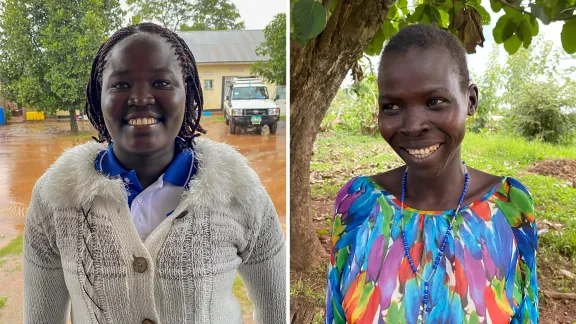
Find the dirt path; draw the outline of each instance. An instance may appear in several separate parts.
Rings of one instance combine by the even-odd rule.
[[[0,251],[14,239],[22,235],[28,206],[32,189],[37,180],[65,149],[81,144],[89,140],[90,136],[86,134],[79,138],[67,135],[68,122],[43,122],[8,125],[0,128]],[[277,135],[247,133],[239,135],[229,135],[222,118],[216,113],[211,117],[203,118],[203,127],[209,131],[206,137],[219,142],[224,142],[233,146],[249,160],[252,168],[256,171],[273,201],[285,234],[286,228],[286,136],[285,122],[280,123]],[[0,307],[0,323],[22,323],[22,286],[21,253],[18,254],[0,257],[0,298],[7,297],[5,305]],[[240,286],[236,288],[240,302],[244,307],[244,323],[252,323],[252,311],[251,304],[247,298],[244,287]],[[88,123],[80,121],[80,131],[91,132],[91,127]]]

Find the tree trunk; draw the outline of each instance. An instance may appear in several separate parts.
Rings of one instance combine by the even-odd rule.
[[[71,134],[76,135],[78,134],[78,124],[76,118],[76,109],[70,109],[69,112],[70,120],[70,124]]]
[[[291,269],[298,271],[329,260],[319,241],[314,228],[309,207],[310,193],[310,164],[314,143],[323,117],[348,71],[360,57],[364,50],[384,21],[388,7],[395,1],[385,0],[339,0],[323,32],[304,47],[294,41],[290,43],[290,76],[291,80],[290,95],[290,107],[291,111],[290,124],[291,131],[290,148],[291,173],[290,178],[290,254]]]

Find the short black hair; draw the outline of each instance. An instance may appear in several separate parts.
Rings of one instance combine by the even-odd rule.
[[[466,51],[458,39],[454,35],[447,31],[439,28],[434,24],[414,24],[403,28],[396,34],[392,36],[384,48],[381,55],[381,63],[387,53],[404,53],[414,48],[421,49],[425,49],[438,48],[447,50],[456,66],[460,79],[460,83],[462,90],[467,89],[470,83],[470,78],[466,58]]]
[[[206,132],[200,125],[200,120],[203,108],[203,96],[196,64],[194,56],[183,39],[179,37],[176,33],[153,23],[141,23],[123,28],[114,33],[99,49],[93,62],[89,81],[86,88],[86,113],[91,123],[95,127],[99,134],[98,142],[111,142],[111,137],[105,125],[101,107],[102,76],[106,63],[107,56],[112,48],[122,40],[131,35],[146,33],[160,36],[171,44],[181,64],[186,93],[185,111],[183,123],[178,136],[183,138],[185,147],[193,148],[194,138]]]

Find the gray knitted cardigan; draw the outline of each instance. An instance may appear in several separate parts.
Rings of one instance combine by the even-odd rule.
[[[65,324],[71,303],[71,323],[90,324],[163,323],[242,323],[241,307],[231,291],[238,270],[246,286],[255,309],[256,323],[285,323],[286,297],[286,270],[284,237],[273,204],[254,171],[248,165],[246,159],[228,145],[198,138],[196,148],[199,165],[197,173],[172,216],[168,217],[142,242],[133,224],[126,200],[126,190],[121,179],[109,179],[94,169],[94,161],[98,152],[107,148],[104,144],[90,143],[77,146],[65,152],[38,181],[34,189],[26,223],[24,239],[24,323]]]

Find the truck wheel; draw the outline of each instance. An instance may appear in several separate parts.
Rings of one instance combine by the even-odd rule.
[[[236,130],[236,123],[235,125],[234,120],[230,119],[228,124],[229,128],[230,135],[231,134],[235,134]]]
[[[276,134],[278,123],[279,122],[275,122],[269,125],[269,130],[271,134]]]

